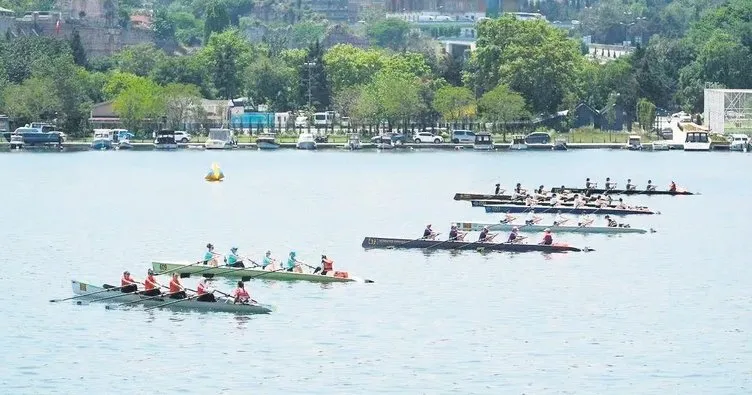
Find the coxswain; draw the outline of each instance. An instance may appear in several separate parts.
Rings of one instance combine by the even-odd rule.
[[[225,259],[227,266],[233,267],[244,268],[245,266],[242,260],[237,254],[238,248],[236,247],[232,247],[229,254],[228,255]]]
[[[169,288],[170,298],[175,299],[183,299],[187,297],[187,296],[183,287],[180,283],[179,278],[179,273],[173,273],[172,278],[169,284]]]
[[[631,183],[631,179],[628,179],[626,185],[626,190],[629,191],[635,191],[637,186]]]
[[[162,294],[160,290],[161,284],[158,283],[154,277],[154,273],[152,269],[148,269],[147,276],[144,281],[144,290],[140,293],[146,296],[157,296]]]
[[[434,240],[435,238],[438,234],[433,231],[431,227],[433,225],[429,224],[428,224],[425,229],[422,238],[428,240]]]
[[[207,250],[205,253],[203,260],[204,265],[209,264],[213,266],[218,266],[215,256],[217,255],[214,251],[214,246],[210,243],[209,242],[206,246]]]
[[[321,258],[321,262],[320,266],[315,269],[313,273],[314,274],[319,273],[317,272],[321,271],[320,275],[328,275],[326,274],[333,271],[333,260],[329,259],[328,259],[326,255],[322,255]]]
[[[262,269],[267,270],[267,268],[269,268],[268,270],[273,270],[275,261],[271,256],[271,251],[267,251],[263,258],[262,263]]]
[[[675,182],[673,181],[672,180],[669,188],[669,192],[677,192],[677,186]]]
[[[653,185],[651,180],[648,180],[646,188],[646,191],[655,191],[656,189],[655,185]]]
[[[496,183],[498,184],[495,184],[495,190],[494,194],[497,195],[498,195],[502,192],[500,187],[500,183]]]
[[[296,259],[296,253],[295,251],[291,251],[288,259],[286,265],[285,270],[288,272],[293,272],[293,270],[298,273],[302,273],[301,262]]]
[[[556,215],[553,224],[555,226],[561,226],[565,223],[569,221],[569,219],[568,219],[563,216],[561,211],[559,211]]]
[[[132,293],[137,291],[137,283],[131,276],[129,271],[124,271],[123,276],[121,279],[121,292],[126,293]]]
[[[611,215],[606,215],[604,218],[606,219],[608,228],[609,227],[616,227],[618,226],[617,221],[613,220],[610,216]]]
[[[525,238],[518,235],[519,231],[518,227],[514,227],[508,238],[507,243],[516,243],[520,241]]]
[[[590,180],[590,178],[587,178],[585,184],[585,188],[588,189],[592,189],[597,187],[597,183],[592,183]]]
[[[199,282],[197,287],[196,292],[198,296],[196,300],[203,302],[216,302],[216,298],[213,294],[213,292],[210,288],[208,279],[204,278]]]
[[[542,245],[552,245],[553,243],[553,238],[551,232],[551,230],[547,228],[547,229],[544,230],[544,235],[543,239],[541,243],[538,244]]]
[[[449,240],[454,241],[461,241],[463,240],[466,233],[460,232],[459,232],[456,224],[451,224],[451,229],[449,233]]]
[[[530,210],[527,216],[525,221],[525,225],[533,225],[539,222],[542,218],[535,216],[535,214],[534,210]]]
[[[606,190],[612,190],[616,187],[616,183],[613,183],[611,182],[609,177],[606,178],[605,186]]]
[[[239,281],[237,284],[237,288],[233,291],[232,295],[234,298],[234,304],[240,303],[243,304],[247,304],[252,300],[249,293],[244,287],[243,281]]]
[[[590,216],[586,214],[585,214],[580,217],[578,222],[578,226],[582,227],[586,227],[592,224],[594,220],[595,219],[590,218]]]

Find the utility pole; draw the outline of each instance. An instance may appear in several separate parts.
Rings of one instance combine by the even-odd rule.
[[[314,62],[306,62],[305,65],[308,69],[308,106],[310,110],[312,98],[312,90],[311,86],[312,74],[312,68],[317,64]]]

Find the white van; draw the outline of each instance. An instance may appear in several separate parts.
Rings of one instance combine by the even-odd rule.
[[[334,112],[328,111],[330,112],[318,112],[314,114],[314,126],[331,126],[334,121]]]

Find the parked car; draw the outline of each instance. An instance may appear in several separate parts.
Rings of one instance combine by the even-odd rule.
[[[524,140],[526,144],[549,144],[551,141],[551,137],[548,133],[542,132],[534,132],[527,135]]]
[[[456,144],[461,143],[475,143],[475,133],[471,131],[467,130],[453,130],[452,132],[451,141]]]
[[[389,137],[394,145],[401,145],[405,143],[405,137],[403,134],[399,133],[393,134],[386,133],[382,135],[377,135],[372,137],[371,140],[372,143],[377,144],[381,142],[381,138],[384,137]]]
[[[191,141],[191,135],[188,133],[184,131],[175,131],[174,134],[175,141],[181,143],[187,143]]]
[[[431,133],[425,132],[420,132],[415,134],[414,139],[414,143],[425,143],[432,142],[438,144],[443,142],[443,138],[441,136],[435,135]]]

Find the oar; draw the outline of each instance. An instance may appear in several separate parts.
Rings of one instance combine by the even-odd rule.
[[[263,273],[252,276],[241,277],[241,280],[245,282],[249,281],[251,279],[260,277],[267,274],[272,273],[278,272],[283,270],[287,270],[285,268],[282,268],[271,271],[267,271]]]
[[[74,296],[61,299],[51,299],[50,302],[57,302],[70,300],[93,295],[107,292],[119,290],[125,286],[121,286],[121,287],[108,288],[103,290]]]
[[[199,295],[194,295],[189,297],[175,300],[176,301],[172,301],[143,309],[146,311],[158,308],[167,306],[199,297]]]
[[[259,267],[262,266],[258,264],[258,263],[251,259],[246,256],[242,256],[240,257],[244,260],[246,260],[254,265],[254,267]]]
[[[155,273],[155,275],[162,275],[173,272],[179,270],[189,267],[204,263],[206,261],[199,261],[194,263],[176,268],[170,270],[162,271],[164,272]]]
[[[450,238],[449,239],[442,241],[441,241],[437,243],[432,245],[425,248],[427,250],[438,246],[451,241],[457,241]]]
[[[422,240],[427,240],[429,239],[424,239],[423,235],[422,237],[397,244],[397,245],[387,247],[387,249],[392,249],[397,248],[403,245]],[[440,235],[440,233],[437,233],[436,236]]]
[[[113,306],[107,305],[104,307],[107,309],[113,309],[127,305],[128,305],[145,301],[145,300],[149,300],[159,298],[168,297],[173,294],[178,293],[176,292],[172,293],[162,294],[150,297],[140,298],[138,300],[122,303],[118,305]]]

